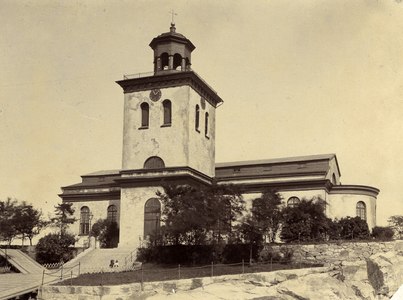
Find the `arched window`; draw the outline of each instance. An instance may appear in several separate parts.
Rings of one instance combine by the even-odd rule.
[[[163,124],[166,125],[171,125],[172,117],[172,105],[170,100],[164,100],[163,103]]]
[[[209,119],[209,115],[206,111],[205,116],[205,135],[208,136],[208,129],[209,123],[208,125]]]
[[[287,206],[291,207],[295,207],[300,203],[300,199],[298,197],[292,196],[294,197],[290,197],[287,202]]]
[[[83,235],[88,235],[90,230],[90,211],[88,207],[87,206],[83,206],[80,211],[80,234]]]
[[[147,238],[147,236],[155,236],[159,234],[160,223],[161,207],[160,201],[156,198],[151,198],[145,203],[144,212],[144,238]]]
[[[113,222],[117,222],[117,207],[114,205],[110,205],[107,209],[107,220],[112,223]]]
[[[181,68],[182,60],[182,56],[180,54],[176,53],[173,57],[173,69],[177,70],[179,67],[179,69]]]
[[[165,53],[162,53],[160,57],[161,57],[161,69],[163,70],[167,70],[169,66],[169,57],[168,53],[164,52]]]
[[[366,220],[366,206],[364,202],[360,201],[358,203],[357,201],[356,208],[356,215],[362,219],[362,220]]]
[[[141,127],[146,128],[148,128],[149,124],[149,107],[148,103],[145,102],[141,104]]]
[[[160,157],[156,156],[152,156],[145,161],[144,165],[144,169],[152,169],[165,168],[165,166],[164,162]]]
[[[195,112],[195,130],[198,131],[199,131],[200,121],[200,110],[199,105],[196,105]]]

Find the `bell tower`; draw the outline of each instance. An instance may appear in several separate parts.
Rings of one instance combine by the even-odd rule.
[[[171,23],[170,31],[159,35],[152,40],[150,45],[154,53],[154,72],[134,75],[126,75],[123,80],[117,82],[124,90],[124,115],[122,169],[126,170],[135,169],[189,167],[211,178],[215,176],[215,108],[223,102],[216,92],[191,68],[191,53],[195,48],[192,42],[183,35],[176,32],[175,24]]]
[[[154,50],[154,72],[156,75],[161,74],[182,71],[191,71],[191,52],[196,48],[183,34],[176,33],[176,28],[174,23],[171,23],[170,31],[162,34],[152,40],[149,46]]]
[[[140,241],[158,228],[158,201],[155,200],[157,190],[161,192],[163,184],[211,184],[215,174],[215,110],[223,101],[218,95],[191,67],[191,54],[195,47],[192,42],[183,35],[176,32],[176,25],[172,22],[169,31],[161,34],[154,38],[149,45],[153,51],[153,72],[130,75],[125,75],[123,80],[117,81],[124,91],[124,116],[122,166],[121,177],[116,180],[121,186],[121,220],[119,247],[137,246]]]

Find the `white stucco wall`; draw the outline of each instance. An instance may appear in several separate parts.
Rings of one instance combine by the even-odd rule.
[[[120,200],[97,200],[95,201],[71,202],[73,203],[72,207],[74,208],[75,212],[75,217],[78,219],[75,223],[69,226],[69,230],[76,235],[77,235],[78,239],[76,243],[76,247],[84,247],[88,246],[88,235],[79,235],[80,231],[80,211],[83,206],[87,206],[90,210],[90,214],[94,215],[92,216],[90,227],[98,220],[107,218],[107,208],[111,205],[115,205],[117,208],[117,220],[119,225],[120,219]]]
[[[376,198],[368,195],[355,193],[357,194],[337,193],[339,194],[329,194],[328,201],[328,214],[331,219],[338,218],[338,219],[349,216],[352,217],[356,217],[356,208],[357,202],[361,201],[365,203],[366,207],[367,221],[369,228],[371,229],[376,226]]]
[[[330,180],[333,184],[339,185],[340,183],[340,175],[339,171],[337,167],[336,159],[334,156],[329,162],[329,169],[327,174],[326,175],[326,179]],[[336,182],[333,182],[333,173],[335,176]]]
[[[120,218],[121,222],[120,227],[120,234],[119,247],[135,249],[140,246],[143,238],[144,230],[144,207],[147,200],[151,198],[156,198],[156,192],[162,188],[156,187],[138,187],[134,188],[122,188],[121,193],[121,213]]]
[[[205,109],[201,104],[201,96],[191,88],[189,88],[189,111],[190,115],[188,124],[189,130],[189,140],[188,144],[189,150],[189,166],[210,176],[211,177],[215,177],[215,108],[205,100]],[[195,128],[195,111],[196,105],[199,105],[200,109],[199,128],[199,133]],[[208,133],[206,138],[205,131],[205,115],[206,111],[209,115],[208,124]]]
[[[195,105],[200,102],[200,96],[189,86],[180,86],[182,87],[162,88],[160,101],[154,102],[149,99],[150,90],[125,94],[124,115],[123,152],[122,165],[123,169],[141,169],[148,158],[152,156],[160,156],[164,161],[166,167],[189,166],[213,178],[215,169],[214,160],[215,118],[215,108],[206,102],[206,110],[200,109],[200,134],[195,129]],[[162,102],[166,99],[170,99],[172,106],[172,126],[163,127],[163,107]],[[141,130],[141,110],[140,105],[144,102],[149,103],[149,127]],[[209,114],[209,139],[204,136],[204,114],[207,110]]]

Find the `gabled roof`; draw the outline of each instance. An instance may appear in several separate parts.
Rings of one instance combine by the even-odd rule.
[[[315,155],[283,158],[260,160],[243,161],[220,163],[216,163],[216,178],[220,179],[229,178],[238,178],[267,177],[276,177],[301,176],[319,175],[325,177],[329,170],[331,160],[335,159],[338,171],[340,173],[338,166],[337,159],[335,154],[325,154],[321,155]]]
[[[335,157],[337,161],[337,159],[335,154],[320,154],[318,155],[300,156],[296,157],[278,158],[272,159],[256,160],[240,161],[230,162],[216,163],[216,168],[234,167],[247,166],[255,165],[276,164],[296,162],[302,162],[300,163],[318,160],[330,160]]]

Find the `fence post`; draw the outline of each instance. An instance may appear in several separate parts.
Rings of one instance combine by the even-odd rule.
[[[213,277],[214,273],[213,268],[214,270],[214,264],[212,260],[211,265],[211,277]]]
[[[272,265],[273,261],[273,257],[271,255],[270,260],[270,271],[272,271],[273,270]]]
[[[242,274],[244,274],[244,259],[242,259]]]
[[[42,277],[42,284],[41,284],[43,287],[44,282],[45,270],[43,270]]]
[[[80,261],[78,264],[78,277],[80,274]]]
[[[179,263],[178,268],[178,280],[180,280],[181,276],[181,266]]]
[[[100,286],[103,286],[103,268],[101,268],[101,281]]]
[[[60,278],[62,281],[63,277],[63,264],[61,267],[61,273]]]
[[[72,286],[73,270],[72,272],[71,270],[71,272],[70,276],[71,274],[70,279],[70,286]]]
[[[143,267],[141,264],[141,291],[144,291],[143,280]]]

